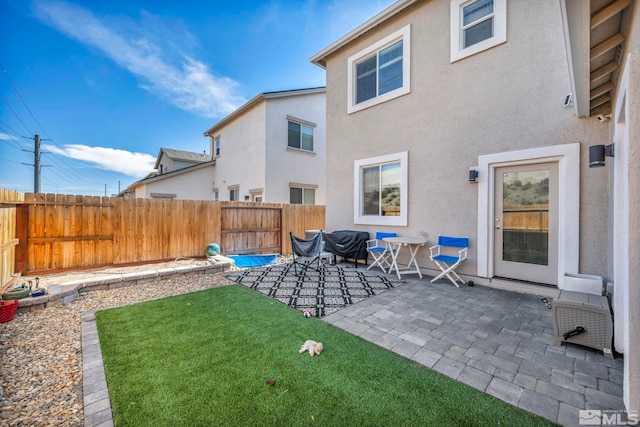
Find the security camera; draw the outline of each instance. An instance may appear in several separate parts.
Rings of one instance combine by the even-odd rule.
[[[596,117],[599,122],[605,122],[609,120],[610,120],[611,116],[610,114],[608,115],[607,115],[600,114],[596,116]]]
[[[572,93],[569,93],[565,98],[564,105],[562,106],[567,107],[568,107],[572,105],[573,104],[573,100]]]

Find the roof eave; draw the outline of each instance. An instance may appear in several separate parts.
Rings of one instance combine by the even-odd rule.
[[[420,0],[400,0],[387,8],[341,38],[313,56],[309,60],[322,68],[326,68],[326,60],[328,56],[360,37],[372,29],[386,21]]]
[[[155,161],[154,169],[158,169],[159,167],[159,163],[161,158],[164,151],[164,147],[161,147],[156,158],[156,163]]]
[[[574,106],[574,112],[577,117],[589,117],[590,113],[590,21],[591,17],[590,8],[590,2],[581,0],[560,0],[566,51]]]
[[[197,164],[169,172],[164,173],[155,175],[151,177],[142,179],[131,185],[140,184],[145,184],[169,178],[187,173],[207,167],[211,166],[215,166],[216,160],[215,159]]]
[[[266,99],[303,95],[326,92],[326,86],[313,88],[289,90],[261,93],[256,96],[231,113],[220,121],[204,132],[203,136],[214,136],[213,134],[219,129],[258,104],[262,101]]]
[[[204,136],[212,136],[216,129],[227,123],[231,121],[235,118],[259,103],[260,101],[264,99],[264,95],[262,93],[257,95],[253,98],[231,113],[220,121],[204,132]]]

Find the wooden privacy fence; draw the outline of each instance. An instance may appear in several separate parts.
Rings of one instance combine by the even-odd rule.
[[[24,195],[20,193],[8,190],[0,189],[0,289],[14,277],[15,253],[15,249],[19,242],[19,240],[16,235],[17,225],[16,223],[17,219],[16,210],[18,205],[22,203],[24,199]]]
[[[15,271],[32,273],[112,265],[129,264],[175,259],[181,257],[204,257],[208,243],[219,243],[224,254],[241,253],[291,253],[289,231],[304,237],[304,230],[325,228],[325,206],[242,202],[223,202],[188,200],[143,199],[26,193],[22,202],[16,204],[16,237],[19,242],[15,248]]]

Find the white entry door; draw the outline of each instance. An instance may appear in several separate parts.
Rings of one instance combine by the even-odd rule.
[[[550,285],[557,285],[558,271],[558,162],[508,166],[495,168],[494,210],[495,216],[491,221],[494,232],[494,276]]]

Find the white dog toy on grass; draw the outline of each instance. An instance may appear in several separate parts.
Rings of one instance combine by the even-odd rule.
[[[316,342],[312,340],[307,340],[301,347],[299,351],[300,355],[301,354],[307,351],[308,351],[310,356],[314,356],[314,354],[319,354],[322,352],[323,348],[323,344],[319,342]]]

